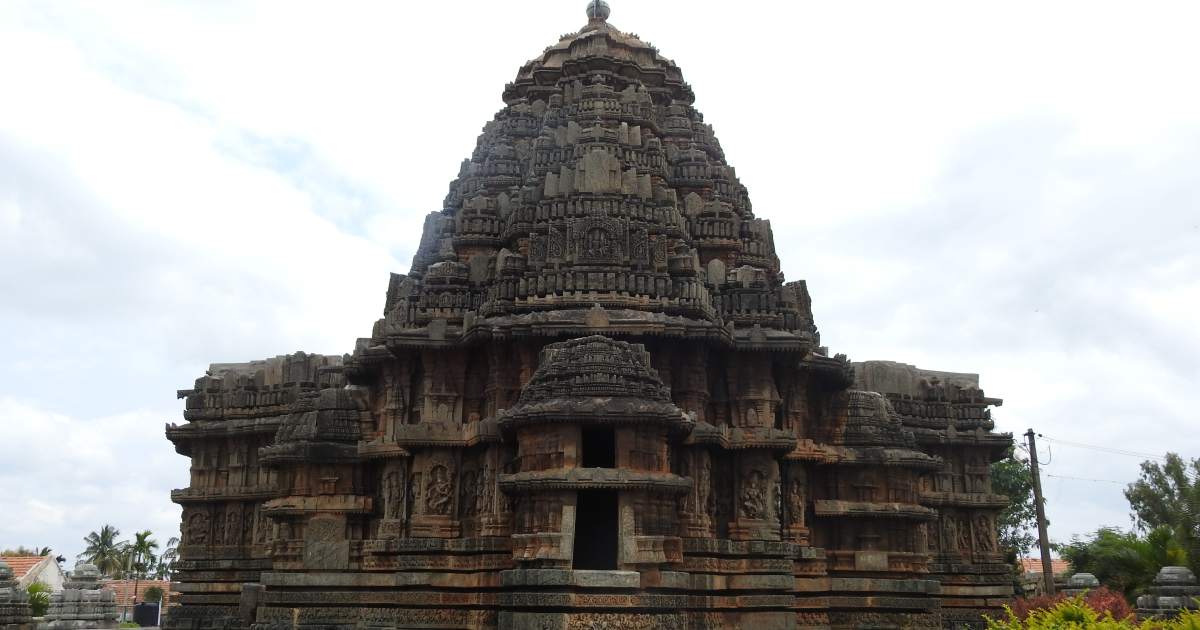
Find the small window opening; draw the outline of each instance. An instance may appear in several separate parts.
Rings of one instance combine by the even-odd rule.
[[[588,468],[616,468],[616,451],[615,432],[613,427],[600,425],[601,426],[582,426],[581,452],[581,467]]]

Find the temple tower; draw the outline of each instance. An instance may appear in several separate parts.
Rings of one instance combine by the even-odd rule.
[[[177,609],[166,623],[176,629],[411,628],[581,630],[592,628],[887,630],[983,627],[980,611],[995,611],[1011,590],[978,586],[978,577],[1000,575],[993,518],[1004,498],[991,495],[983,467],[1000,456],[1012,436],[992,434],[981,390],[954,389],[946,422],[921,415],[943,396],[924,371],[899,390],[877,369],[861,369],[821,346],[806,283],[784,281],[768,221],[758,217],[678,67],[653,46],[608,24],[609,6],[594,0],[586,24],[523,66],[503,91],[504,106],[486,126],[439,209],[428,216],[410,271],[390,277],[381,320],[343,358],[298,353],[250,363],[213,365],[183,396],[187,424],[166,429],[179,452],[193,458],[191,484],[172,495],[184,508]],[[968,548],[943,542],[942,521],[970,518]],[[964,492],[936,495],[929,483],[946,475],[962,477]]]

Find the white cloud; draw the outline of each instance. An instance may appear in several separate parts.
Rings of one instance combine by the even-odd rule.
[[[0,546],[48,546],[71,559],[83,549],[82,537],[106,524],[113,524],[126,535],[149,528],[162,543],[178,533],[179,510],[162,500],[178,479],[187,477],[188,461],[161,447],[163,423],[171,416],[137,411],[107,417],[75,418],[47,411],[31,403],[5,396],[0,399],[0,421],[6,453],[0,472],[0,505],[7,505]]]
[[[1070,149],[1078,129],[1066,123],[1034,117],[1011,120],[969,135],[948,157],[943,174],[932,183],[930,200],[863,220],[855,218],[805,232],[806,249],[786,264],[806,272],[824,343],[857,359],[889,358],[934,368],[980,373],[986,391],[1007,401],[996,413],[999,428],[1019,434],[1031,426],[1048,437],[1160,455],[1168,450],[1200,456],[1200,438],[1188,429],[1200,397],[1193,385],[1200,376],[1200,335],[1193,324],[1200,305],[1200,228],[1196,228],[1200,191],[1200,131],[1182,130],[1179,144],[1189,149],[1146,169],[1133,153],[1081,154]],[[1106,525],[1128,526],[1128,506],[1118,485],[1054,478],[1048,511],[1058,539]],[[1057,448],[1048,474],[1128,482],[1136,478],[1139,459]],[[799,234],[777,235],[777,242],[799,238]]]

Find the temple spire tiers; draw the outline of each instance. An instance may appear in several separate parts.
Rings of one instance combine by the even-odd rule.
[[[522,66],[449,187],[441,209],[427,215],[410,271],[390,277],[381,320],[342,357],[297,353],[249,363],[215,364],[186,391],[185,424],[167,426],[167,436],[192,463],[190,484],[171,495],[184,508],[176,609],[166,625],[179,630],[293,630],[298,626],[508,630],[609,628],[696,630],[858,629],[899,630],[976,627],[1012,593],[995,541],[995,515],[1007,500],[991,493],[987,465],[1003,456],[1012,436],[995,433],[976,377],[882,362],[855,364],[821,346],[806,282],[784,280],[769,221],[759,217],[677,65],[649,44],[608,24],[608,3],[594,0],[586,24]]]
[[[73,571],[67,572],[63,590],[51,594],[50,606],[43,623],[39,623],[38,627],[44,630],[74,630],[111,629],[119,627],[119,616],[115,590],[104,590],[101,581],[102,575],[95,565],[87,563],[78,563]]]
[[[32,620],[28,594],[26,589],[20,587],[14,577],[14,570],[0,557],[0,630],[31,630],[34,626]]]

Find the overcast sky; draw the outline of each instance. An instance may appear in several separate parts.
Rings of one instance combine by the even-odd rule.
[[[110,523],[127,535],[149,528],[162,540],[178,533],[179,511],[167,493],[188,484],[187,463],[163,436],[164,423],[183,422],[174,390],[189,388],[209,363],[258,359],[300,350],[341,355],[380,317],[389,272],[407,272],[424,214],[436,209],[520,65],[586,22],[583,0],[484,2],[9,2],[0,3],[0,547],[50,546],[73,561],[86,534]],[[979,372],[985,392],[1006,401],[994,414],[999,429],[1139,452],[1200,457],[1200,169],[1199,4],[1192,2],[734,2],[613,0],[612,25],[652,42],[680,65],[761,217],[771,221],[787,278],[808,280],[824,345],[855,360],[891,359],[937,370]],[[1136,478],[1139,458],[1054,446],[1045,482],[1052,539],[1130,523],[1122,485]]]

